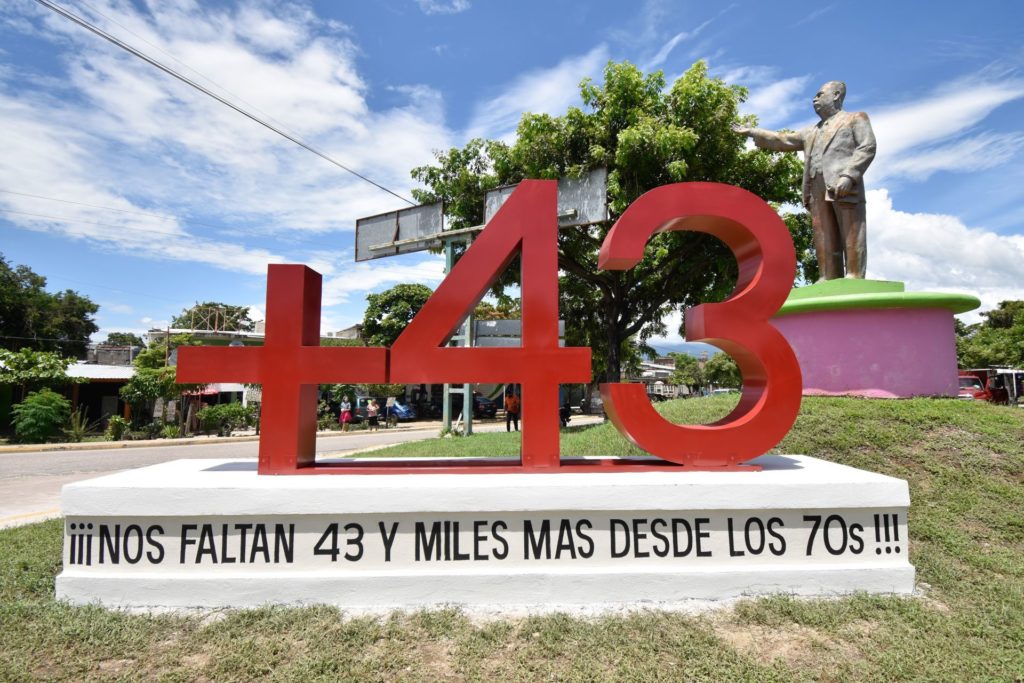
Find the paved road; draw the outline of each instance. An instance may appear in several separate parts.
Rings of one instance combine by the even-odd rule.
[[[226,458],[253,458],[257,457],[258,441],[220,443],[212,442],[181,447],[167,446],[121,449],[0,453],[0,528],[33,522],[59,516],[59,493],[64,484],[115,472],[183,458],[195,459]],[[318,437],[317,453],[321,455],[338,455],[369,448],[435,437],[437,431],[417,430],[389,430],[372,433],[360,432]]]
[[[60,515],[59,497],[61,488],[64,484],[116,472],[183,458],[196,459],[257,458],[258,441],[219,443],[212,438],[208,443],[191,443],[186,446],[162,446],[131,448],[48,451],[25,451],[0,454],[0,528],[39,521]],[[361,450],[405,442],[433,438],[438,434],[437,425],[424,425],[421,429],[398,428],[371,433],[362,431],[343,434],[318,435],[316,450],[319,456],[342,455]],[[475,431],[481,432],[505,430],[502,422],[474,423]],[[600,423],[601,417],[577,416],[573,418],[573,425]]]

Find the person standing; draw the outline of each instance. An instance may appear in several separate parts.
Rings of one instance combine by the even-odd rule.
[[[377,400],[371,398],[367,406],[367,416],[369,428],[370,431],[376,431],[379,427],[379,406],[376,401]]]
[[[340,407],[340,413],[339,420],[343,432],[347,432],[352,421],[352,407],[347,395],[343,397]]]
[[[813,99],[813,107],[821,120],[816,124],[794,132],[776,132],[734,125],[733,132],[752,138],[757,147],[778,152],[804,151],[803,201],[812,218],[814,243],[822,280],[831,280],[845,277],[863,279],[866,272],[866,214],[863,176],[876,154],[876,141],[867,113],[842,111],[842,106],[846,93],[846,85],[839,81],[830,81],[821,86]]]
[[[508,392],[505,397],[506,427],[506,431],[510,432],[513,424],[517,433],[519,430],[520,401],[517,395],[512,392]]]

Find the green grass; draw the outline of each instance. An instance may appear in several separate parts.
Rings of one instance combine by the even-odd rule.
[[[356,680],[556,680],[849,681],[853,680],[1020,681],[1024,675],[1024,410],[949,400],[873,401],[846,399],[806,399],[796,425],[777,451],[808,454],[908,479],[911,489],[911,559],[925,588],[923,598],[857,596],[841,600],[805,601],[782,597],[745,601],[733,609],[697,616],[652,612],[585,620],[558,615],[477,623],[455,609],[373,618],[346,618],[339,610],[323,607],[235,611],[213,617],[145,616],[63,605],[53,599],[53,578],[60,568],[61,525],[59,520],[0,532],[0,680]],[[514,455],[518,450],[518,436],[501,433],[390,448],[386,455]],[[563,431],[563,451],[568,454],[632,452],[609,424]],[[660,406],[672,420],[701,423],[728,412],[730,397],[668,403]]]

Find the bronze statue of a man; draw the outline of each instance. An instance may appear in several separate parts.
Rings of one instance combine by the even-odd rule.
[[[866,266],[866,219],[863,175],[875,156],[876,142],[868,116],[862,112],[848,112],[841,110],[847,87],[842,81],[831,81],[822,85],[813,100],[813,106],[822,121],[796,132],[777,132],[739,126],[732,128],[736,133],[751,137],[759,148],[777,151],[803,151],[805,159],[803,183],[803,200],[812,217],[814,242],[822,280],[830,280],[844,277],[864,279]]]

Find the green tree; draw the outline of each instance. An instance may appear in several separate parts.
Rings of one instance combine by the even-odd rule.
[[[119,391],[120,397],[131,407],[133,420],[137,425],[142,423],[151,403],[159,399],[168,400],[180,394],[180,388],[175,382],[175,368],[170,367],[162,368],[137,368],[135,373]]]
[[[92,318],[100,308],[88,298],[70,289],[56,293],[46,292],[46,279],[24,265],[12,266],[0,253],[0,348],[17,349],[24,347],[40,351],[54,351],[66,356],[84,357],[89,337],[99,329]]]
[[[56,353],[44,351],[34,351],[28,348],[15,351],[0,348],[0,383],[20,387],[20,398],[24,399],[28,391],[38,389],[68,384],[85,382],[80,378],[72,378],[67,375],[67,369],[75,359],[63,357]]]
[[[813,247],[813,231],[810,213],[804,212],[785,214],[783,218],[792,236],[797,257],[797,279],[805,284],[814,284],[821,276],[816,253]]]
[[[236,331],[252,331],[255,323],[250,319],[248,307],[231,305],[218,302],[204,302],[183,310],[181,314],[172,319],[171,327],[180,329],[201,330]]]
[[[101,344],[109,346],[145,346],[144,342],[140,336],[129,332],[110,332],[106,340]]]
[[[610,221],[585,229],[563,230],[558,236],[562,318],[567,321],[567,344],[583,343],[593,348],[594,374],[618,382],[634,336],[639,344],[666,330],[660,321],[670,312],[703,302],[724,299],[734,286],[737,274],[735,259],[724,245],[708,235],[691,232],[673,232],[654,236],[641,263],[627,271],[598,271],[597,251],[615,219],[640,195],[656,186],[679,181],[713,181],[738,185],[774,203],[796,203],[803,166],[793,155],[781,155],[744,147],[744,141],[730,130],[733,123],[753,123],[753,117],[739,117],[738,108],[748,91],[708,76],[706,63],[697,62],[668,89],[661,71],[645,75],[629,62],[607,64],[602,85],[585,80],[580,88],[585,110],[573,106],[564,116],[524,113],[512,144],[474,139],[463,148],[437,153],[435,165],[416,168],[411,174],[427,188],[413,191],[420,202],[444,201],[450,229],[482,224],[485,191],[527,178],[578,177],[591,168],[607,166]],[[498,295],[518,276],[514,267],[493,288]]]
[[[383,292],[366,296],[368,304],[363,319],[363,336],[371,346],[386,346],[390,347],[423,306],[432,293],[431,288],[418,284],[399,284]]]
[[[374,397],[384,397],[401,396],[404,392],[406,388],[404,384],[359,384],[357,386],[361,393],[367,396]],[[349,398],[355,398],[351,394]]]
[[[669,383],[676,385],[685,385],[692,391],[697,391],[707,385],[707,377],[704,368],[699,360],[690,354],[673,352],[668,355],[675,360],[675,369],[669,377]]]
[[[71,407],[70,402],[62,396],[46,388],[30,393],[24,401],[13,407],[13,423],[17,440],[24,443],[43,443],[56,434],[69,420]]]
[[[997,308],[981,314],[985,318],[983,322],[965,326],[957,321],[957,350],[959,366],[965,368],[979,368],[999,366],[1024,367],[1024,301],[1001,301]]]
[[[133,362],[136,368],[144,368],[155,369],[165,367],[168,363],[171,353],[180,346],[197,346],[201,344],[188,334],[181,334],[168,337],[165,335],[156,340],[137,355]]]
[[[707,379],[710,383],[719,387],[732,388],[739,388],[742,383],[741,375],[738,367],[734,360],[727,354],[723,352],[715,354],[705,362],[704,369]]]

